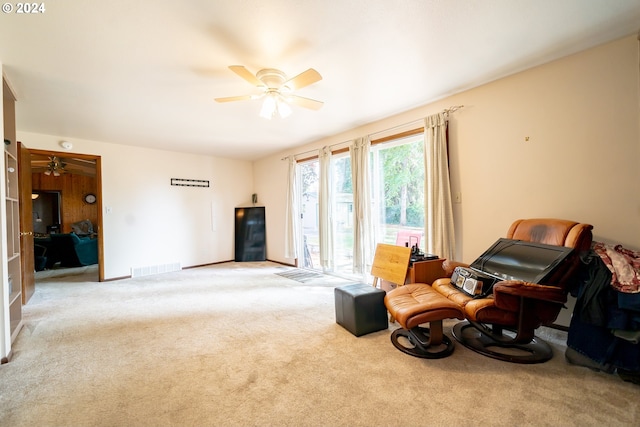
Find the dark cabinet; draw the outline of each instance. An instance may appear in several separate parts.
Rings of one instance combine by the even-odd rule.
[[[250,261],[266,261],[266,241],[265,218],[265,207],[249,207],[247,208],[235,208],[235,262]]]

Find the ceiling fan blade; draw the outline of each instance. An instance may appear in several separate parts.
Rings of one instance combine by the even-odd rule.
[[[229,97],[215,98],[216,103],[217,102],[222,102],[220,103],[227,102],[238,101],[255,99],[256,98],[252,95],[244,95],[242,96],[235,96]]]
[[[256,76],[243,66],[233,65],[228,67],[238,75],[251,84],[259,87],[264,86],[264,83],[257,78]]]
[[[314,110],[318,110],[322,107],[324,103],[316,100],[295,95],[286,95],[286,100],[301,107],[302,107]]]
[[[283,84],[283,86],[286,86],[293,90],[296,90],[307,86],[322,80],[322,77],[315,69],[311,68],[290,79]]]

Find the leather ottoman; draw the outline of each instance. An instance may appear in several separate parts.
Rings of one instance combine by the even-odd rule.
[[[342,326],[354,335],[359,336],[389,328],[388,327],[387,311],[384,303],[385,291],[364,283],[357,283],[334,288],[336,317],[336,323]]]

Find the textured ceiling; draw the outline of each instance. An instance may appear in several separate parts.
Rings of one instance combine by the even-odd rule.
[[[142,0],[46,0],[44,14],[0,14],[0,62],[18,97],[17,120],[18,130],[62,136],[71,141],[77,138],[244,159],[253,159],[329,136],[566,55],[639,31],[640,0],[261,0],[194,0],[172,1]],[[228,69],[228,65],[243,65],[253,72],[263,68],[277,68],[292,76],[312,67],[319,71],[324,80],[300,90],[297,94],[326,102],[317,112],[296,107],[290,117],[268,121],[259,117],[260,101],[217,104],[213,98],[256,93],[254,88]]]

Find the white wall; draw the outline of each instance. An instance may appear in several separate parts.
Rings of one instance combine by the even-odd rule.
[[[465,105],[450,119],[450,160],[453,192],[462,192],[462,203],[454,205],[456,232],[457,260],[471,262],[499,237],[504,236],[513,219],[530,217],[557,217],[593,224],[595,240],[619,243],[629,248],[640,249],[640,106],[637,36],[633,35],[449,97],[405,113],[257,161],[254,167],[256,192],[260,194],[269,214],[267,229],[270,259],[290,263],[284,256],[284,228],[287,166],[282,157],[374,133],[417,120],[453,105]]]
[[[224,261],[233,260],[234,207],[249,201],[253,192],[253,174],[251,162],[157,150],[57,136],[45,135],[18,131],[18,140],[31,149],[63,151],[59,144],[63,139],[72,142],[74,147],[70,152],[102,156],[102,190],[105,280],[131,275],[131,267],[142,267],[177,262],[186,267]],[[170,178],[210,180],[210,188],[170,186]]]

